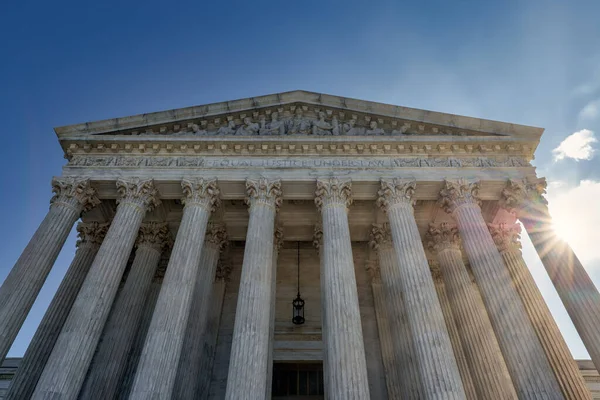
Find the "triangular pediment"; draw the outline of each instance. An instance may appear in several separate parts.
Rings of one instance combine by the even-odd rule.
[[[502,137],[528,140],[537,143],[544,129],[416,109],[322,94],[303,91],[295,91],[217,103],[61,127],[55,130],[60,139],[95,136],[113,136],[118,135],[156,137],[170,136],[175,137],[198,138],[216,136],[229,136],[247,140],[253,136],[311,136],[315,138],[331,136],[383,136],[400,137],[407,136],[418,137],[445,136],[446,140],[453,136]]]

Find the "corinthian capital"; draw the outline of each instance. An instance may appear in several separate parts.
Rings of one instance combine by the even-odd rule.
[[[142,224],[139,230],[135,245],[139,248],[143,246],[152,248],[160,252],[171,245],[172,245],[172,238],[167,223],[162,223],[151,222]]]
[[[457,227],[444,222],[437,226],[433,223],[429,224],[429,227],[425,237],[429,249],[435,252],[439,252],[448,249],[460,250],[460,246],[461,242]]]
[[[500,202],[501,206],[511,212],[518,215],[521,210],[529,207],[533,207],[545,209],[547,205],[547,202],[544,196],[546,192],[546,181],[543,177],[532,182],[528,182],[524,180],[517,180],[509,179],[506,186],[502,192],[502,198]]]
[[[215,281],[219,282],[227,282],[229,281],[231,272],[233,268],[228,260],[224,260],[222,259],[218,261],[216,272]]]
[[[400,204],[408,205],[412,207],[415,202],[413,198],[416,186],[416,182],[413,180],[408,180],[396,178],[390,180],[386,179],[381,179],[381,187],[378,192],[377,204],[386,213],[390,207]]]
[[[520,236],[521,230],[521,226],[516,223],[509,224],[509,223],[492,224],[488,224],[488,228],[495,243],[498,249],[501,253],[508,252],[520,252],[521,250]]]
[[[119,197],[117,200],[117,204],[124,203],[130,203],[145,209],[146,211],[150,211],[161,203],[157,195],[159,195],[152,179],[145,180],[135,177],[136,178],[124,179],[118,179],[116,182],[117,190]]]
[[[226,230],[224,226],[220,224],[214,224],[210,223],[208,227],[206,233],[205,239],[205,243],[212,246],[220,251],[227,245],[227,234]]]
[[[321,224],[317,224],[314,228],[313,237],[313,246],[319,251],[322,245],[323,235],[322,225]]]
[[[100,246],[109,228],[110,224],[106,223],[100,224],[102,223],[95,222],[85,223],[81,222],[77,225],[78,239],[75,246],[80,247],[85,245]]]
[[[279,252],[279,251],[283,245],[284,239],[283,233],[283,229],[279,226],[275,228],[274,233],[274,246],[277,252]]]
[[[351,179],[342,179],[335,177],[318,179],[316,183],[315,199],[315,203],[319,211],[325,206],[338,206],[349,207],[352,203],[351,191],[352,187]]]
[[[181,183],[184,197],[182,198],[182,202],[185,206],[190,204],[199,205],[213,213],[220,204],[219,191],[216,178],[212,179],[197,178],[195,179],[183,179]]]
[[[377,283],[381,283],[381,275],[380,266],[378,262],[374,260],[368,260],[366,263],[366,269],[369,274],[371,278],[371,282],[377,284]]]
[[[264,177],[261,177],[257,179],[246,179],[246,203],[251,207],[256,204],[263,204],[274,208],[278,210],[282,202],[282,196],[281,181],[278,179],[274,180],[270,180]]]
[[[83,211],[88,211],[98,205],[100,201],[97,197],[97,193],[95,189],[91,187],[90,180],[86,178],[82,179],[71,177],[52,178],[52,191],[54,194],[50,201],[51,205],[56,204],[60,204]]]
[[[371,248],[377,251],[382,249],[391,248],[393,244],[390,226],[388,222],[381,225],[375,224],[372,225],[372,229],[370,233],[370,239],[369,244]]]
[[[438,203],[446,212],[451,213],[461,206],[469,204],[480,205],[480,200],[478,196],[479,188],[479,181],[469,181],[463,178],[460,178],[455,180],[444,180],[444,187],[440,192],[440,196]]]

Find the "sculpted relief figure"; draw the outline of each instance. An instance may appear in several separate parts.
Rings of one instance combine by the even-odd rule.
[[[355,119],[352,119],[347,122],[347,123],[343,124],[343,128],[342,126],[344,136],[345,135],[361,135],[360,128],[355,127],[356,121]]]
[[[259,124],[252,122],[252,119],[249,117],[245,117],[243,120],[243,124],[238,128],[235,134],[238,135],[257,135],[259,131],[260,127]]]
[[[219,128],[216,133],[218,135],[230,135],[234,133],[235,131],[235,123],[232,119],[231,121],[229,121],[227,125]]]
[[[325,112],[318,112],[318,119],[313,121],[312,127],[312,131],[313,135],[331,135],[334,127],[333,125],[325,121]]]
[[[380,128],[378,128],[378,125],[376,121],[371,121],[369,125],[369,129],[366,130],[366,134],[369,135],[381,135],[385,134],[384,130]]]
[[[260,125],[260,129],[259,131],[260,135],[285,135],[285,125],[284,121],[279,120],[277,111],[271,114],[271,121],[267,123],[265,117],[261,115]]]
[[[394,130],[390,133],[393,135],[402,135],[406,133],[410,127],[410,123],[404,123],[400,129],[398,130]]]
[[[301,133],[306,134],[310,133],[311,125],[311,121],[303,116],[303,112],[301,108],[296,108],[294,117],[290,121],[288,129],[288,134],[296,134]]]

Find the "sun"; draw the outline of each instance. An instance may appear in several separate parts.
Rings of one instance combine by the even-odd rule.
[[[580,238],[580,231],[573,222],[571,218],[563,212],[558,211],[553,214],[552,225],[555,234],[561,239],[565,241],[570,244],[577,242]]]

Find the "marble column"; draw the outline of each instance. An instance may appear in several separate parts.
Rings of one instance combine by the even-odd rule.
[[[79,396],[84,399],[110,399],[115,397],[120,387],[135,338],[142,316],[146,299],[163,251],[169,246],[172,241],[167,223],[151,223],[142,224],[137,237],[135,257],[124,285],[116,299],[104,330],[103,337],[93,358],[90,371]]]
[[[370,261],[367,268],[371,278],[371,285],[377,322],[382,359],[384,365],[386,386],[388,393],[388,398],[392,400],[403,398],[403,387],[399,378],[399,372],[394,343],[394,341],[404,339],[399,335],[392,335],[389,318],[388,301],[381,281],[380,266],[376,261]],[[409,371],[402,370],[403,374]]]
[[[216,179],[184,179],[181,183],[183,194],[182,202],[184,206],[182,218],[165,275],[145,342],[130,395],[130,399],[166,399],[171,398],[174,386],[189,317],[193,293],[200,264],[202,250],[209,218],[220,202]]]
[[[591,394],[585,383],[577,365],[556,323],[521,254],[520,234],[521,230],[520,225],[516,224],[500,223],[502,224],[488,224],[488,228],[510,274],[513,282],[519,294],[531,322],[566,399],[591,399]]]
[[[90,185],[89,179],[67,177],[52,179],[52,190],[54,194],[50,202],[50,209],[0,288],[0,363],[4,360],[45,281],[74,224],[80,216],[82,212],[87,211],[100,203],[96,195],[96,191]]]
[[[322,255],[322,301],[325,309],[324,332],[327,348],[324,374],[328,376],[324,379],[328,384],[325,388],[326,397],[331,400],[370,399],[364,344],[349,226],[347,212],[352,201],[351,194],[351,181],[335,178],[317,179],[315,203],[321,214],[323,234],[321,251]]]
[[[75,399],[79,392],[110,311],[140,226],[147,211],[159,204],[158,195],[152,180],[143,180],[133,178],[128,180],[117,180],[116,184],[119,197],[117,210],[110,227],[69,314],[37,385],[32,399]]]
[[[5,399],[17,400],[30,398],[51,352],[80,289],[108,229],[109,224],[100,224],[96,222],[90,223],[79,223],[77,229],[79,238],[76,244],[77,248],[75,255],[62,281],[32,339],[10,384]]]
[[[446,180],[440,194],[440,206],[456,220],[463,245],[472,269],[514,385],[520,399],[559,399],[564,398],[546,357],[508,272],[489,232],[480,209],[478,195],[479,183],[459,179],[454,181]]]
[[[266,399],[271,399],[272,389],[273,367],[274,345],[276,310],[276,275],[278,263],[278,258],[279,252],[283,244],[283,231],[281,227],[276,227],[274,235],[273,258],[273,270],[271,282],[271,295],[270,316],[269,339],[269,355],[267,367]]]
[[[208,399],[213,367],[215,356],[220,322],[226,287],[232,269],[230,263],[222,259],[217,266],[216,276],[213,286],[211,303],[204,335],[204,348],[200,366],[198,397],[199,400],[204,400]]]
[[[390,391],[390,393],[400,392],[394,398],[414,399],[422,397],[421,382],[410,328],[408,324],[405,303],[401,292],[394,293],[393,283],[398,270],[397,259],[393,245],[392,237],[389,222],[382,225],[374,225],[370,233],[370,245],[377,253],[379,262],[380,282],[383,287],[383,295],[386,306],[392,350],[392,355],[395,366],[393,373],[395,372],[398,389]]]
[[[558,237],[554,231],[544,195],[545,191],[545,179],[532,183],[510,180],[503,192],[504,207],[514,211],[526,230],[565,307],[595,366],[600,370],[600,305],[600,293],[570,246]]]
[[[180,399],[196,399],[199,395],[200,374],[202,364],[205,329],[212,297],[213,284],[219,256],[227,241],[227,234],[224,226],[217,224],[209,224],[206,235],[200,261],[200,266],[196,280],[183,346],[173,393],[173,398]]]
[[[452,323],[459,334],[458,338],[470,369],[472,379],[477,392],[477,398],[501,399],[516,399],[517,396],[490,321],[478,290],[474,287],[462,258],[460,238],[457,227],[446,223],[442,223],[438,225],[430,224],[426,237],[429,249],[435,254],[439,264],[439,268],[444,285],[443,295],[448,301],[449,318],[453,318]],[[440,300],[444,309],[444,302]]]
[[[282,201],[281,181],[263,178],[246,180],[247,200],[249,207],[249,218],[235,319],[225,400],[239,400],[264,399],[266,392],[269,343],[270,313],[272,286],[274,227],[276,213]]]
[[[320,274],[320,288],[321,294],[325,292],[324,282],[325,282],[324,276],[323,257],[323,234],[322,223],[320,222],[315,225],[313,232],[313,247],[316,249],[319,256]],[[326,324],[327,319],[326,314],[327,310],[323,300],[321,302],[321,325],[322,349],[323,370],[328,372],[327,358],[327,351],[328,347],[327,343]],[[324,387],[326,388],[330,386],[328,379],[328,374],[324,372]]]
[[[492,398],[490,397],[480,397],[478,396],[469,366],[469,362],[464,351],[457,325],[454,319],[452,307],[448,298],[447,290],[440,273],[438,262],[430,263],[432,270],[432,274],[436,290],[445,321],[448,332],[452,345],[455,358],[458,366],[467,400],[475,400],[481,398]],[[487,373],[491,373],[491,371],[481,371]]]
[[[119,389],[116,399],[123,400],[129,399],[129,396],[139,361],[143,348],[145,342],[145,338],[152,318],[153,313],[160,290],[168,262],[169,257],[169,253],[163,255],[158,267],[152,280],[148,294],[145,300],[145,304],[140,323],[137,330],[130,354],[127,361],[127,365]]]
[[[392,274],[389,279],[390,295],[396,298],[403,298],[413,341],[415,354],[423,391],[423,399],[465,399],[465,393],[440,304],[437,295],[417,225],[413,213],[415,182],[396,178],[392,180],[382,179],[377,203],[388,215],[397,262],[397,268],[391,270]]]

